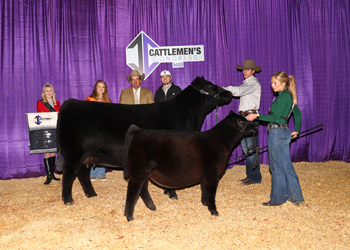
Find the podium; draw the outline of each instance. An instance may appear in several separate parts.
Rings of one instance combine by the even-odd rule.
[[[41,113],[27,113],[26,115],[28,127],[29,139],[30,154],[47,153],[52,153],[57,151],[56,140],[56,132],[58,113],[56,112],[43,112]]]

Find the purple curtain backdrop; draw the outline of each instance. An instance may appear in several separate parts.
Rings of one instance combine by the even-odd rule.
[[[162,1],[122,0],[0,0],[0,76],[2,97],[0,101],[2,111],[0,118],[0,179],[34,177],[44,175],[43,155],[29,155],[28,136],[25,113],[36,112],[36,101],[41,98],[43,84],[49,82],[54,85],[58,100],[62,102],[69,98],[83,99],[91,93],[95,82],[99,79],[106,80],[112,102],[118,102],[121,90],[129,86],[125,76],[130,74],[131,70],[126,64],[125,48],[139,32],[143,31],[161,46],[192,45],[205,45],[205,62],[186,63],[184,68],[171,69],[171,64],[160,64],[142,85],[155,91],[160,84],[159,75],[161,70],[169,69],[173,76],[173,81],[183,89],[197,76],[202,76],[220,86],[239,85],[243,81],[242,73],[236,70],[236,64],[242,64],[245,59],[254,59],[257,64],[262,66],[262,72],[256,75],[262,84],[261,113],[266,114],[274,97],[270,87],[270,77],[275,71],[283,70],[296,77],[298,104],[303,114],[302,131],[320,124],[324,125],[322,131],[299,139],[291,145],[292,161],[321,162],[331,160],[350,161],[349,125],[350,63],[350,21],[350,5],[348,0],[317,1],[313,0],[226,0],[166,0]],[[238,111],[239,99],[234,99],[229,105],[219,108],[219,120],[223,119],[231,110]],[[267,145],[267,127],[259,126],[260,147]],[[208,115],[202,129],[206,130],[215,125],[215,111]],[[232,159],[242,155],[240,146],[232,153]],[[268,164],[268,153],[262,153],[261,162]],[[292,120],[289,124],[292,130],[294,126]]]

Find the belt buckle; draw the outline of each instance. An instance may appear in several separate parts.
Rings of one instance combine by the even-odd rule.
[[[282,127],[283,125],[275,123],[269,123],[268,125],[268,129],[272,130],[270,129],[280,128],[285,129]]]
[[[248,110],[248,112],[247,110],[248,114],[252,114],[256,113],[256,110]]]

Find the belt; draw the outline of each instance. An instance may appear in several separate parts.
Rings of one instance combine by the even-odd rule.
[[[246,111],[239,111],[239,114],[242,116],[246,114],[258,113],[257,112],[257,110],[250,110]]]
[[[283,123],[269,123],[268,125],[268,129],[272,130],[270,129],[280,128],[284,130],[287,128],[287,124]]]

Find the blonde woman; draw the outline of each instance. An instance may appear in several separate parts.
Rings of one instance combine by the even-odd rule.
[[[59,101],[55,99],[56,95],[53,87],[50,83],[46,83],[43,88],[42,93],[42,99],[37,101],[37,112],[59,112],[61,106]],[[56,178],[54,175],[54,169],[55,163],[56,153],[45,153],[44,156],[44,162],[45,168],[47,172],[47,178],[44,184],[49,185],[52,179],[56,181],[60,181],[60,178]]]
[[[111,103],[111,101],[108,94],[108,91],[106,83],[102,80],[99,80],[95,83],[94,88],[92,94],[84,99],[87,101],[103,102],[107,103]],[[106,168],[102,166],[95,166],[95,168],[91,167],[90,177],[91,181],[96,181],[94,180],[99,179],[106,182],[107,178],[105,176],[105,172]]]
[[[290,145],[291,139],[296,138],[299,133],[301,125],[301,113],[297,105],[296,87],[294,77],[283,71],[278,71],[271,77],[271,86],[274,92],[278,93],[278,97],[277,100],[273,102],[268,115],[256,114],[251,114],[246,117],[247,120],[252,121],[256,119],[269,122],[268,127],[269,134],[268,140],[269,165],[272,175],[272,184],[271,188],[270,201],[262,203],[265,206],[278,206],[286,202],[287,200],[297,205],[304,201],[298,177],[294,169],[290,156]],[[287,125],[287,123],[292,112],[294,117],[295,128],[292,134]]]

